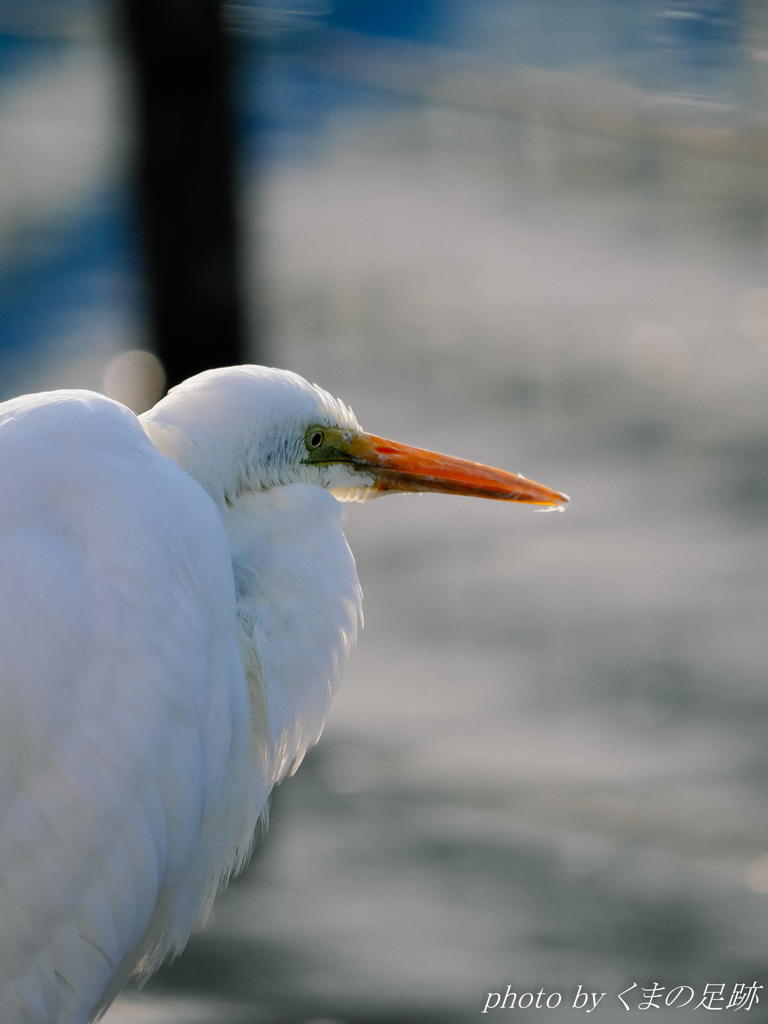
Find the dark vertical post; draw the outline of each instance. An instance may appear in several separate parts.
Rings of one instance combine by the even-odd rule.
[[[151,341],[165,368],[169,387],[206,368],[243,362],[244,351],[244,318],[240,293],[235,192],[235,165],[229,41],[222,25],[220,0],[120,0],[134,77],[137,115],[138,186],[151,322]]]

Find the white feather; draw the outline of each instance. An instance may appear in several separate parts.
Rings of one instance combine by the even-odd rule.
[[[248,367],[203,374],[173,391],[140,422],[124,406],[88,392],[53,392],[0,404],[0,817],[0,1020],[5,1024],[82,1024],[102,1013],[131,974],[145,975],[184,945],[194,924],[206,915],[216,891],[245,860],[270,790],[317,742],[360,616],[361,596],[353,559],[341,532],[342,506],[326,489],[327,471],[302,465],[297,455],[303,432],[316,422],[358,429],[352,413],[321,390],[287,372]]]

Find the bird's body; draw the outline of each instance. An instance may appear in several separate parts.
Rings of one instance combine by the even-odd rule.
[[[471,481],[456,459],[450,477],[414,461],[413,451],[363,434],[351,412],[320,389],[284,371],[247,367],[205,373],[178,388],[140,420],[118,403],[88,392],[52,392],[0,404],[0,1020],[5,1024],[83,1024],[107,1007],[129,976],[149,974],[168,954],[179,951],[231,873],[244,864],[270,791],[318,739],[360,618],[361,596],[353,559],[341,530],[343,499],[382,490],[438,489],[466,493],[502,486],[481,475]],[[554,505],[562,496],[540,491],[485,495]]]

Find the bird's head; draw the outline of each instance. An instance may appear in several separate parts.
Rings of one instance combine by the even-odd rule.
[[[385,493],[431,491],[481,497],[561,508],[569,501],[565,495],[515,474],[394,442],[363,431],[351,410],[319,387],[290,372],[253,365],[205,371],[175,388],[140,420],[157,450],[172,458],[206,489],[222,510],[241,493],[298,482],[320,485],[341,500],[365,500]]]

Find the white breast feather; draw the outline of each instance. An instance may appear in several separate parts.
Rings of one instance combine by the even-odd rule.
[[[245,494],[236,500],[226,520],[236,588],[240,644],[252,697],[252,707],[258,706],[258,690],[265,690],[271,750],[261,752],[269,787],[299,765],[308,748],[318,741],[347,655],[356,638],[362,598],[354,561],[341,529],[345,507],[324,489],[298,482],[263,492]]]

